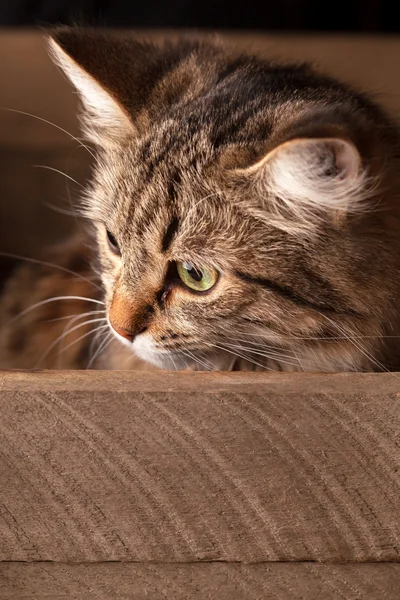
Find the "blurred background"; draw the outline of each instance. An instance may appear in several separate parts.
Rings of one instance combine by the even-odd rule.
[[[76,226],[77,221],[74,215],[82,188],[90,174],[90,156],[71,136],[80,136],[77,118],[77,97],[69,84],[48,58],[43,35],[43,27],[59,24],[99,25],[105,27],[134,29],[139,37],[155,39],[177,35],[184,29],[194,30],[200,35],[204,32],[217,31],[237,47],[276,58],[311,61],[324,70],[369,92],[393,114],[398,115],[400,106],[400,52],[398,7],[393,0],[337,0],[333,3],[323,3],[319,0],[269,0],[246,2],[167,0],[169,2],[122,0],[0,0],[0,251],[36,256],[43,247],[68,235]]]

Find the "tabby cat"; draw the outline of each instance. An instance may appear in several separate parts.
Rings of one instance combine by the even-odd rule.
[[[64,368],[144,368],[146,364],[168,369],[349,371],[399,369],[400,353],[399,130],[383,110],[365,96],[305,65],[283,65],[238,53],[218,42],[184,40],[156,45],[137,41],[128,34],[63,28],[56,31],[50,42],[52,56],[76,87],[83,103],[82,122],[86,138],[96,146],[96,167],[83,201],[83,214],[92,222],[96,240],[95,260],[91,268],[89,245],[80,239],[60,250],[59,269],[31,263],[18,268],[6,283],[0,303],[0,366]],[[90,333],[97,329],[95,343]]]

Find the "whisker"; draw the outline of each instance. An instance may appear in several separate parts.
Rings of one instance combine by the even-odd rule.
[[[362,347],[354,341],[354,338],[345,336],[344,340],[345,338],[352,343],[352,345],[377,367],[383,371],[390,372],[390,370],[385,367],[381,362],[370,354],[366,349]],[[339,330],[342,334],[346,331],[337,323],[336,323],[324,314],[321,313],[324,318]]]
[[[255,354],[259,354],[268,358],[281,358],[294,359],[295,357],[281,353],[277,349],[273,347],[270,351],[269,347],[265,349],[264,345],[261,349],[258,344],[256,348],[245,347],[242,345],[230,344],[224,341],[224,345],[234,348],[238,348]],[[267,352],[263,351],[267,350]]]
[[[187,355],[185,351],[180,349],[179,354],[187,358]],[[188,369],[188,367],[189,363],[187,361],[183,361],[185,362],[185,367],[183,368]]]
[[[89,357],[93,355],[93,353],[95,350],[96,343],[98,340],[100,336],[100,332],[99,332],[95,335],[94,335],[92,340],[91,341],[88,353]]]
[[[59,351],[58,356],[58,357],[64,352],[77,343],[86,337],[101,330],[105,329],[109,325],[107,323],[106,325],[102,325],[97,327],[97,328],[92,329],[76,339]]]
[[[54,168],[50,166],[42,165],[31,165],[32,168],[39,168],[44,169],[55,172],[62,175],[68,179],[73,182],[81,188],[84,188],[84,186],[76,180],[64,172],[58,169]]]
[[[257,337],[265,339],[275,339],[275,338],[296,340],[303,341],[338,341],[350,339],[396,339],[400,338],[400,335],[347,335],[323,337],[324,336],[301,336],[284,334],[256,333],[247,333],[242,332],[241,335],[247,335],[250,337]],[[248,342],[248,338],[241,338],[237,337],[235,338],[230,338],[239,341],[244,341]]]
[[[29,307],[20,313],[10,320],[10,323],[14,323],[14,322],[30,312],[35,309],[46,304],[57,301],[64,300],[79,300],[96,303],[96,304],[105,305],[105,303],[101,301],[81,296],[57,296],[59,297],[54,297],[44,300],[33,305]]]
[[[36,115],[23,111],[6,107],[0,107],[0,110],[3,110],[20,114],[36,119],[54,127],[67,135],[72,139],[78,143],[81,147],[85,148],[90,155],[96,160],[95,154],[90,150],[88,146],[84,144],[81,140],[60,126],[50,121]]]
[[[236,346],[228,345],[232,348],[237,348],[242,351],[248,353],[250,356],[254,354],[261,357],[279,362],[293,366],[299,366],[298,362],[293,362],[284,358],[284,355],[274,354],[264,352],[252,349],[247,348],[242,346]],[[253,357],[248,359],[253,362]],[[293,356],[288,358],[294,358]]]
[[[304,357],[301,361],[295,350],[293,350],[294,353],[299,364],[302,371],[305,372],[306,370],[303,365],[302,360],[304,360]],[[310,362],[309,360],[308,362]]]
[[[247,348],[242,346],[242,350],[247,353],[252,354],[284,364],[290,365],[296,367],[300,366],[297,356],[289,356],[282,354],[282,355],[278,353],[264,352],[260,350],[256,350]],[[314,364],[310,361],[305,361],[312,364]]]
[[[113,333],[110,331],[100,343],[96,351],[92,356],[86,368],[86,369],[90,369],[92,365],[100,354],[107,348],[113,339],[114,337]],[[99,333],[99,329],[98,332],[96,333]]]
[[[80,224],[85,217],[82,210],[79,211],[79,213],[76,213],[71,194],[68,179],[65,179],[65,187],[69,204],[69,205],[71,209],[71,214],[74,218],[75,222],[79,228]],[[76,149],[72,150],[69,156],[69,160],[71,159],[71,155],[75,150]],[[78,217],[78,215],[81,220],[79,222]],[[82,188],[85,189],[85,187]],[[68,164],[69,166],[69,161]]]
[[[79,217],[86,218],[88,218],[80,214],[80,212],[59,207],[50,203],[44,202],[43,201],[42,205],[60,214],[73,217],[75,218],[79,216]]]
[[[238,348],[250,353],[255,354],[293,366],[299,367],[304,371],[305,369],[302,361],[308,364],[308,368],[315,367],[320,363],[303,357],[301,360],[295,349],[290,349],[286,348],[281,350],[275,346],[266,346],[262,338],[256,341],[246,340],[245,339],[226,335],[223,336],[232,341],[245,341],[246,344],[251,344],[251,347],[246,347],[242,344],[239,346],[234,344],[230,344],[224,341],[224,345],[234,348]],[[285,354],[288,352],[294,354]]]
[[[238,352],[234,352],[222,346],[220,346],[216,344],[207,344],[209,345],[229,353],[235,356],[239,357],[266,370],[273,371],[275,370],[255,361],[248,357]]]
[[[29,257],[24,256],[13,253],[7,252],[0,252],[0,256],[4,256],[10,258],[14,258],[18,260],[21,260],[35,264],[46,266],[71,274],[80,279],[89,283],[93,286],[102,291],[102,288],[97,284],[91,281],[86,277],[69,269],[56,264]]]
[[[191,362],[195,361],[195,363],[201,364],[197,359],[196,357],[190,354],[188,350],[181,349],[179,352],[179,353],[184,355],[185,357],[189,358],[189,361]],[[188,368],[189,364],[187,361],[185,367],[186,368]]]
[[[68,319],[71,319],[75,317],[79,317],[88,316],[93,314],[104,313],[107,311],[103,310],[95,310],[97,311],[93,311],[82,313],[75,313],[71,315],[64,316],[46,320],[47,321],[43,321],[43,323],[49,323],[56,322]]]
[[[104,322],[105,318],[97,318],[95,319],[88,320],[77,325],[72,328],[69,328],[65,331],[64,329],[63,333],[54,340],[42,355],[39,359],[34,368],[38,368],[40,364],[48,355],[55,346],[59,343],[68,335],[74,331],[84,326],[97,322]]]
[[[178,370],[177,367],[177,366],[171,354],[170,359],[172,361],[174,368],[175,372],[176,371]]]
[[[199,358],[195,356],[192,352],[187,349],[184,350],[186,354],[190,359],[190,357],[201,366],[205,367],[206,370],[212,370],[212,364],[210,369],[210,363],[207,361]]]
[[[92,311],[84,313],[78,314],[71,319],[66,325],[64,328],[62,334],[66,331],[68,331],[68,332],[72,331],[70,328],[73,324],[86,316],[90,316],[94,313]],[[102,314],[105,315],[105,311],[98,311]],[[106,320],[105,316],[100,319],[102,320]]]

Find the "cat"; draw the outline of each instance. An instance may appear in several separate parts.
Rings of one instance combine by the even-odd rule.
[[[240,53],[218,41],[183,39],[156,45],[136,40],[131,34],[63,27],[54,31],[49,42],[52,57],[76,87],[82,102],[81,122],[86,138],[97,147],[93,178],[82,200],[83,214],[93,225],[96,241],[94,271],[87,265],[92,251],[78,240],[62,251],[61,267],[78,275],[44,265],[19,267],[8,281],[0,304],[0,365],[13,366],[18,355],[24,365],[58,368],[143,368],[220,370],[363,371],[396,370],[400,365],[400,340],[399,129],[393,120],[367,96],[305,65],[282,64]],[[80,329],[77,315],[74,336],[83,337],[54,358],[54,340],[68,332],[62,319],[73,311],[78,315],[97,310]],[[90,330],[99,323],[102,340],[95,353],[90,353]],[[92,308],[81,299],[56,302],[50,300],[54,295],[93,298]],[[25,301],[23,277],[36,292]],[[28,305],[42,300],[38,318]],[[17,347],[22,337],[26,350]]]

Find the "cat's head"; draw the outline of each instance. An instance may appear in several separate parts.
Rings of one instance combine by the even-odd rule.
[[[55,32],[51,45],[53,56],[74,84],[82,98],[84,131],[98,149],[93,181],[86,195],[86,213],[96,225],[101,269],[110,324],[119,339],[146,360],[163,367],[231,368],[237,357],[268,367],[313,370],[340,370],[366,367],[365,351],[345,336],[381,336],[383,316],[390,313],[389,291],[381,279],[391,260],[384,210],[384,187],[388,185],[395,134],[382,112],[362,96],[304,66],[281,66],[251,57],[233,55],[218,44],[186,41],[158,46],[141,43],[126,35],[64,29]]]

